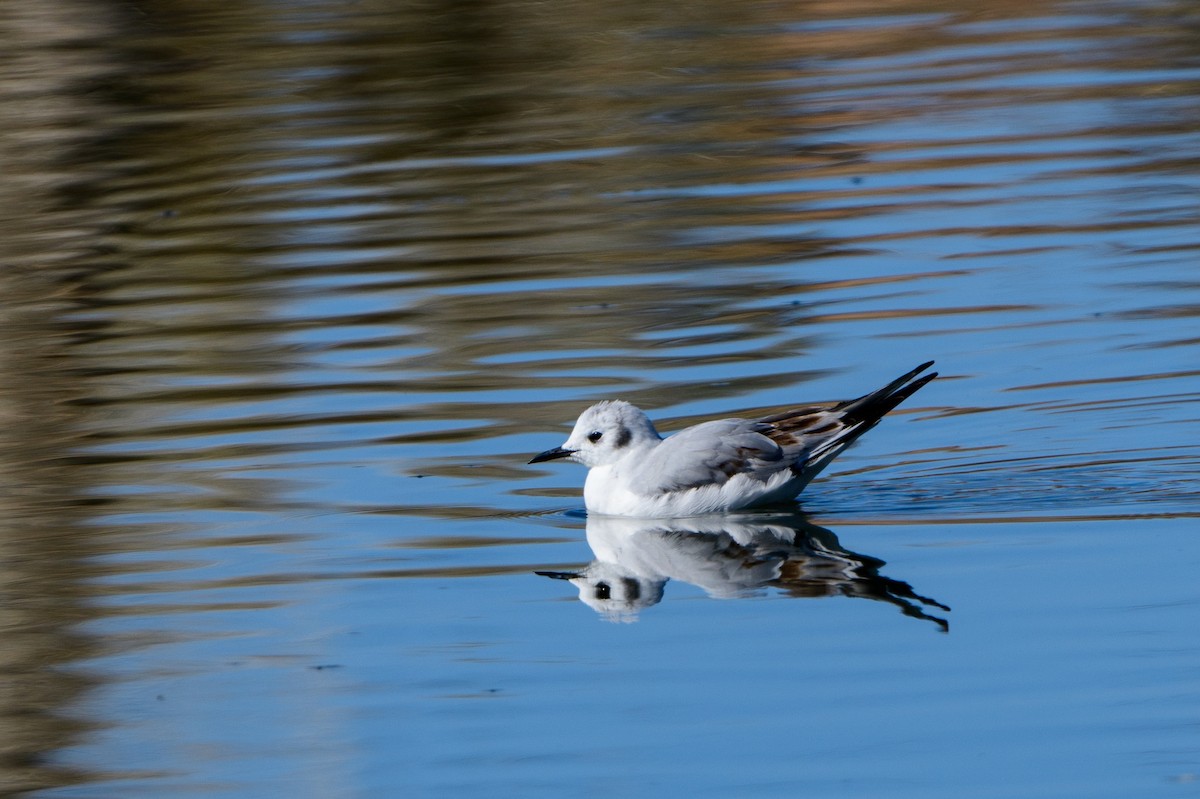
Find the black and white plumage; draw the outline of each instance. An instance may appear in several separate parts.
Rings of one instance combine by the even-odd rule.
[[[802,407],[759,419],[724,419],[691,426],[663,440],[645,413],[629,403],[617,400],[601,402],[583,411],[565,444],[534,456],[530,464],[566,457],[590,468],[583,495],[590,513],[650,518],[679,517],[728,512],[781,503],[793,499],[831,461],[902,402],[937,376],[936,372],[917,377],[933,364],[931,360],[868,395],[829,406]]]

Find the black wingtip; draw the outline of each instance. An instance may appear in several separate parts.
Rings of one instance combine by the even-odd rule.
[[[930,360],[921,364],[890,383],[884,388],[889,392],[907,383],[921,373],[933,366],[936,361]],[[927,381],[936,376],[936,372],[921,379]]]
[[[930,360],[909,371],[878,390],[845,403],[840,408],[845,411],[845,419],[873,424],[938,376],[937,371],[918,377],[921,373],[933,365],[934,361]]]

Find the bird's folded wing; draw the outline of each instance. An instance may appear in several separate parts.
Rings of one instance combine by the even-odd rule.
[[[861,425],[846,418],[846,413],[839,408],[809,407],[788,411],[761,419],[755,423],[754,428],[779,446],[783,451],[785,458],[795,461],[806,458],[830,445],[838,442],[854,432]]]
[[[656,447],[631,472],[629,480],[635,490],[650,494],[721,484],[738,474],[747,474],[763,480],[787,465],[783,452],[777,444],[757,430],[758,424],[747,420],[727,419],[698,425],[671,436]]]

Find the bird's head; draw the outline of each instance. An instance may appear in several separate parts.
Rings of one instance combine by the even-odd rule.
[[[541,453],[533,458],[529,463],[536,463],[565,457],[589,467],[605,465],[615,462],[635,449],[662,440],[653,424],[643,411],[628,402],[616,400],[597,403],[586,410],[580,415],[570,436],[563,445]]]

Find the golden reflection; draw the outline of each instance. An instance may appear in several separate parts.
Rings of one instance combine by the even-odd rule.
[[[72,459],[82,437],[78,401],[86,390],[70,351],[77,340],[88,333],[88,326],[72,320],[75,287],[94,242],[99,217],[63,202],[77,182],[93,176],[88,165],[73,166],[69,157],[98,130],[85,121],[102,110],[73,96],[79,81],[104,75],[111,67],[93,52],[73,46],[91,34],[76,3],[6,4],[0,15],[0,41],[5,42],[5,67],[0,72],[0,221],[0,486],[0,703],[0,794],[7,796],[86,781],[91,773],[55,760],[55,751],[79,743],[93,724],[82,717],[76,705],[97,682],[81,666],[100,646],[81,626],[96,617],[89,580],[95,572],[89,560],[101,549],[88,522],[100,498],[92,494]],[[89,17],[102,24],[101,13]]]
[[[93,683],[77,666],[95,652],[95,641],[79,629],[81,624],[94,617],[87,580],[93,573],[87,560],[98,551],[85,524],[91,514],[78,470],[72,467],[70,455],[79,442],[73,411],[63,402],[77,396],[77,388],[69,367],[69,331],[59,324],[52,309],[61,308],[61,300],[41,276],[0,269],[0,331],[0,484],[0,594],[0,671],[4,676],[0,700],[0,789],[3,795],[73,782],[85,776],[68,768],[48,764],[46,755],[77,740],[88,726],[72,712],[72,706]],[[0,237],[0,253],[6,249]]]

